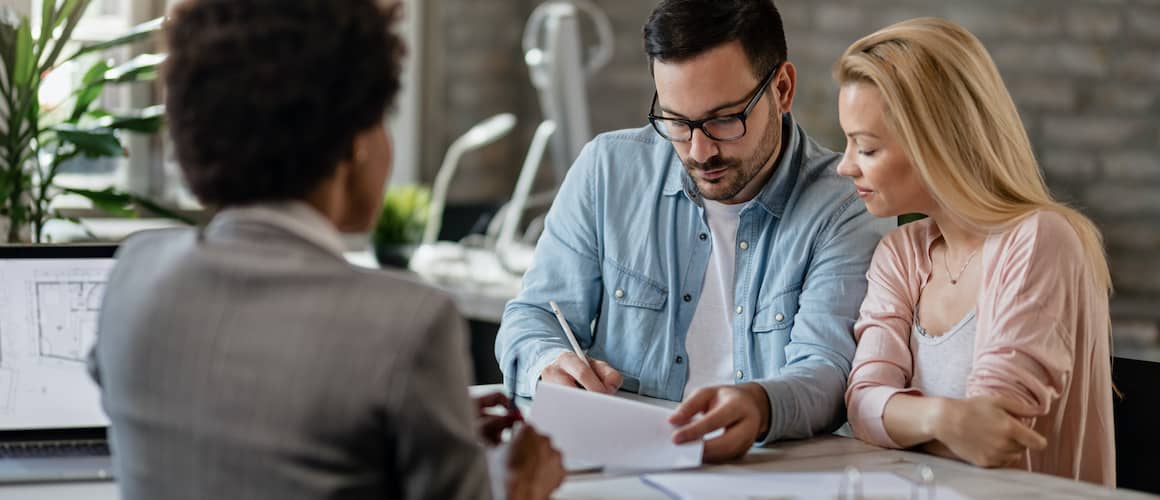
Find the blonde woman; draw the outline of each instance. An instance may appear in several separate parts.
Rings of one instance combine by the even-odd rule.
[[[848,144],[838,173],[851,178],[870,212],[881,218],[920,212],[929,218],[897,228],[880,243],[868,272],[869,286],[855,329],[858,346],[846,399],[855,436],[878,445],[897,448],[913,447],[987,467],[1013,467],[1114,486],[1115,480],[1108,300],[1111,282],[1098,230],[1084,216],[1052,199],[1042,178],[1021,120],[994,64],[980,42],[963,28],[945,20],[925,18],[898,23],[855,42],[835,65],[835,78],[840,84],[839,113]]]

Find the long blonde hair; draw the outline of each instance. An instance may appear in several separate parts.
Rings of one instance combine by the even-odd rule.
[[[1111,292],[1111,278],[1099,231],[1088,218],[1050,196],[1019,114],[989,54],[977,38],[957,24],[939,18],[918,18],[894,24],[854,42],[834,65],[834,78],[841,84],[865,82],[876,86],[885,102],[887,127],[898,137],[936,202],[964,224],[988,232],[1003,231],[1038,209],[1055,211],[1065,217],[1080,237],[1095,280]]]

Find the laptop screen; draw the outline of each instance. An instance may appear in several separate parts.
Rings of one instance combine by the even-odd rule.
[[[113,265],[114,246],[0,247],[0,431],[106,427],[108,421],[100,406],[98,388],[87,371],[86,357],[94,341],[98,315],[107,277]]]

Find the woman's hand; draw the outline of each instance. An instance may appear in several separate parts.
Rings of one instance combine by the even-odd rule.
[[[990,397],[975,397],[966,399],[940,399],[936,411],[933,431],[936,439],[955,455],[965,461],[978,466],[991,468],[1007,466],[1024,455],[1026,450],[1041,450],[1048,444],[1046,439],[1011,414],[1015,409],[1014,404],[1005,399]]]
[[[477,425],[478,435],[490,446],[498,445],[501,441],[503,431],[511,427],[516,423],[522,421],[522,416],[508,397],[501,393],[494,393],[475,398],[475,402],[477,409]],[[500,413],[488,410],[497,407],[503,407],[504,411]]]
[[[506,489],[509,500],[546,500],[554,490],[562,484],[565,474],[561,453],[552,447],[549,438],[536,432],[530,425],[523,425],[516,432],[512,442],[507,466]]]

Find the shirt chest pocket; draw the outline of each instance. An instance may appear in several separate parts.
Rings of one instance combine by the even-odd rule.
[[[640,308],[655,311],[662,311],[667,300],[668,292],[662,285],[640,274],[623,268],[613,263],[606,261],[604,270],[607,298],[612,305],[630,308]]]
[[[768,298],[760,296],[752,325],[752,331],[756,334],[767,334],[772,332],[787,331],[792,327],[799,305],[800,287],[771,294]]]
[[[631,389],[632,378],[640,376],[643,364],[652,349],[666,344],[657,341],[663,339],[666,328],[666,306],[668,290],[656,281],[636,272],[627,270],[607,260],[604,264],[604,293],[601,317],[597,326],[598,348],[597,356],[604,356],[606,360],[621,370],[626,377],[626,388]]]

